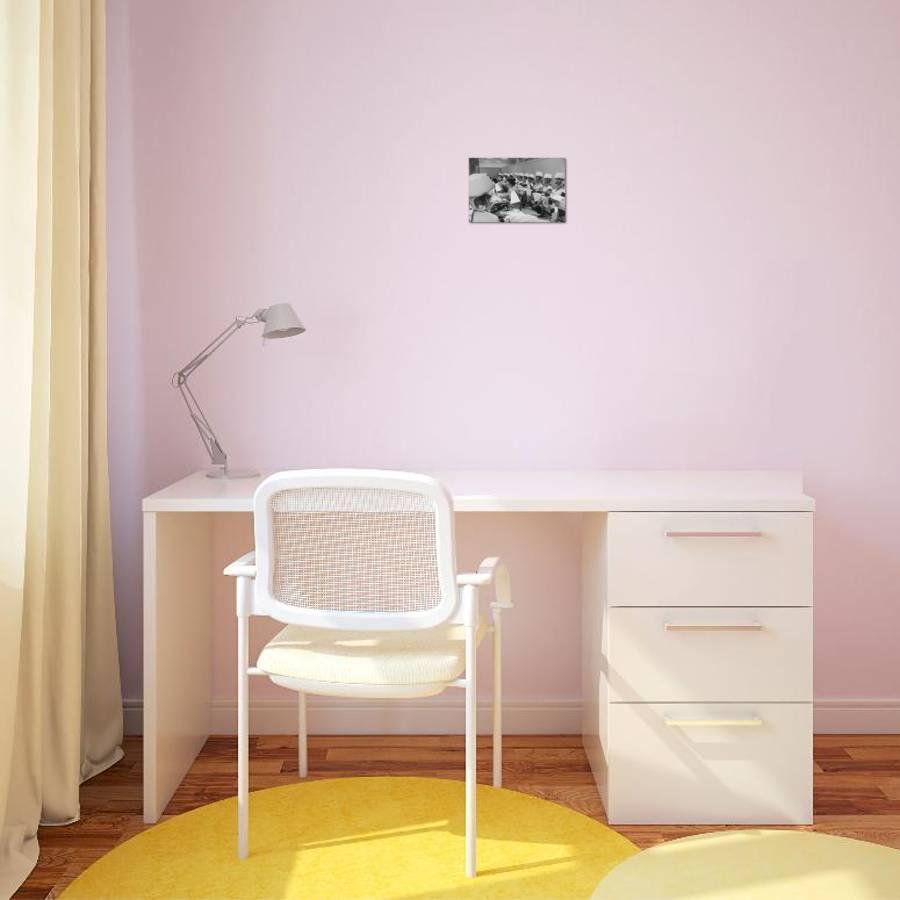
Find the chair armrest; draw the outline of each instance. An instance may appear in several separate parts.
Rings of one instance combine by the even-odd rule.
[[[250,551],[239,558],[227,566],[223,572],[226,576],[237,577],[241,576],[246,577],[255,578],[257,571],[255,561],[255,551]]]
[[[491,603],[491,608],[500,609],[512,608],[510,577],[505,563],[498,557],[491,557],[483,560],[476,573],[462,573],[457,576],[457,585],[462,586],[467,585],[479,587],[489,585],[494,585],[495,600]]]

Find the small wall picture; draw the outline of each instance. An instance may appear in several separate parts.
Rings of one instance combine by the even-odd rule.
[[[469,158],[468,195],[468,222],[473,223],[530,224],[558,224],[566,222],[567,189],[565,158],[526,157],[512,158],[487,157],[483,158]]]

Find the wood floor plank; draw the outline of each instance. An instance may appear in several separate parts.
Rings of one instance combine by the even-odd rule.
[[[814,790],[815,824],[804,829],[856,838],[900,849],[900,735],[820,735],[815,737]],[[37,867],[15,897],[19,900],[56,897],[85,868],[117,844],[145,830],[142,818],[142,739],[133,736],[125,739],[123,761],[81,786],[82,820],[69,826],[40,829],[41,854]],[[461,735],[353,736],[311,736],[309,740],[310,779],[375,775],[408,775],[459,779],[464,778],[464,742]],[[605,815],[578,735],[512,735],[504,737],[504,786],[569,807],[605,823]],[[234,736],[212,735],[166,809],[164,819],[235,795],[236,745]],[[293,735],[264,735],[251,738],[251,790],[297,782],[297,738]],[[620,826],[616,829],[642,848],[680,837],[741,826]],[[491,736],[478,737],[478,774],[480,783],[490,783]]]
[[[900,774],[900,760],[855,760],[851,759],[845,760],[820,759],[819,764],[825,773],[839,772],[846,773],[881,773],[885,775],[892,773]]]
[[[846,748],[861,747],[900,746],[900,734],[821,734],[815,736],[816,755],[820,755],[825,748],[834,747]]]
[[[887,777],[889,778],[877,777],[876,782],[878,787],[885,795],[888,799],[895,800],[900,800],[900,777]]]
[[[847,748],[846,752],[851,759],[862,761],[900,761],[900,745],[880,745],[882,746],[862,747],[855,747]]]

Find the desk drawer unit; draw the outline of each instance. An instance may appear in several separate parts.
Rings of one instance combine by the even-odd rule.
[[[812,820],[812,709],[810,704],[610,704],[609,784],[607,808],[610,821],[622,824],[721,823],[767,824],[778,823],[804,824]]]
[[[755,512],[612,512],[586,531],[585,553],[597,555],[585,596],[587,630],[585,669],[586,698],[585,742],[611,824],[800,824],[812,822],[812,512]]]
[[[811,606],[812,513],[613,513],[609,515],[607,575],[610,604],[620,606]]]
[[[610,702],[690,702],[699,699],[722,702],[808,702],[812,700],[812,610],[808,608],[734,607],[716,608],[666,607],[662,608],[613,608],[608,610],[609,642],[607,656]]]

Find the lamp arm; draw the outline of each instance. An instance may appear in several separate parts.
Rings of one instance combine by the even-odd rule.
[[[172,385],[178,389],[207,452],[213,464],[227,467],[227,456],[209,422],[189,386],[188,379],[192,373],[241,328],[254,322],[263,321],[260,310],[251,316],[236,318],[218,335],[184,366],[172,375]]]
[[[186,381],[178,385],[179,391],[213,465],[227,466],[227,456],[218,439],[189,386]]]
[[[190,376],[193,372],[234,334],[241,328],[248,324],[260,321],[256,312],[253,316],[236,318],[218,335],[184,366],[175,373],[172,378],[173,386],[177,387],[180,382]]]

